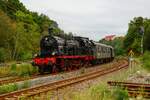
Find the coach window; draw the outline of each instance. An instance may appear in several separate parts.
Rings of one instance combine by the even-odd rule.
[[[102,53],[104,53],[104,47],[102,47]]]
[[[96,52],[98,52],[98,46],[96,46]]]
[[[107,49],[107,54],[108,52],[108,47]]]
[[[99,51],[101,51],[101,47],[99,47]]]

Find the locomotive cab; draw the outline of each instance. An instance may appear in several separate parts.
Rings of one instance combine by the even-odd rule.
[[[79,50],[81,55],[93,55],[94,51],[93,50],[94,46],[95,46],[93,42],[88,39],[90,38],[81,37],[77,36],[73,38],[75,38],[75,40],[77,40],[79,42],[80,50]]]

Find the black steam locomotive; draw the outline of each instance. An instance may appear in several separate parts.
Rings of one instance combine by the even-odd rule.
[[[70,39],[66,39],[55,36],[53,36],[50,34],[48,35],[43,37],[40,42],[40,55],[35,57],[33,60],[33,65],[39,67],[39,72],[41,73],[48,72],[52,73],[69,70],[78,69],[82,67],[88,66],[91,65],[103,63],[112,61],[114,58],[114,48],[110,46],[89,40],[88,38],[83,37],[75,36]],[[49,33],[51,33],[51,31],[49,28]]]

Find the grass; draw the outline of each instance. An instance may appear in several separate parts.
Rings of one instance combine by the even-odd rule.
[[[33,74],[38,72],[37,68],[34,67],[29,64],[21,64],[23,65],[15,66],[17,65],[12,65],[11,68],[11,73],[12,75],[23,76],[29,76]]]
[[[72,97],[72,100],[127,100],[129,99],[128,94],[126,90],[123,90],[119,88],[115,88],[111,90],[110,90],[108,85],[104,84],[98,84],[100,85],[93,86],[90,88],[86,90],[81,93],[82,92],[75,92]]]
[[[30,85],[29,81],[25,81],[21,84],[13,83],[1,85],[0,88],[0,94],[8,93],[11,92],[22,89],[30,87]]]
[[[4,85],[0,86],[0,94],[6,93],[18,90],[18,88],[17,84],[6,84],[8,85]]]
[[[75,95],[74,95],[72,100],[128,100],[129,96],[128,98],[128,94],[126,90],[123,90],[119,88],[116,88],[112,90],[110,90],[106,84],[99,84],[99,85],[92,87],[91,88],[87,90],[82,93],[75,93]]]
[[[38,73],[38,69],[37,68],[32,66],[33,65],[27,64],[21,64],[17,65],[15,64],[10,65],[12,66],[6,67],[0,67],[0,76],[8,76],[27,77],[33,74]],[[14,91],[25,88],[27,88],[31,85],[30,84],[28,81],[24,81],[22,84],[18,84],[14,83],[8,84],[4,85],[6,84],[0,86],[0,94],[6,93]]]
[[[35,66],[34,68],[31,64],[22,64],[16,65],[18,64],[12,64],[11,66],[7,67],[0,67],[0,75],[3,76],[7,75],[10,76],[29,76],[38,72],[38,70]]]
[[[0,76],[9,76],[10,74],[10,66],[9,68],[7,67],[0,67]]]

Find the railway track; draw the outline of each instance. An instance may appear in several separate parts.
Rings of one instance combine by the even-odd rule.
[[[55,75],[58,73],[55,73],[51,74],[41,75],[39,74],[33,75],[29,77],[14,77],[6,79],[0,80],[0,85],[12,83],[18,82],[22,81],[29,80],[37,78],[44,77],[51,75]],[[121,60],[117,63],[122,63]],[[101,70],[105,68],[100,68],[100,70]],[[71,71],[66,71],[66,73],[69,72]],[[74,71],[76,71],[75,69]],[[114,65],[115,65],[115,64],[114,63]]]
[[[52,75],[56,75],[58,73],[55,73],[51,74],[41,75],[39,74],[33,75],[29,77],[10,77],[12,78],[0,80],[0,85],[2,85],[12,83],[19,82],[27,80],[31,80],[32,79],[46,77]],[[64,72],[67,73],[71,71],[69,71]],[[3,76],[2,78],[4,78]],[[7,77],[7,76],[6,75],[6,77]]]
[[[123,82],[110,81],[106,82],[111,86],[115,86],[120,87],[127,90],[129,95],[129,96],[134,97],[139,96],[137,95],[141,95],[146,98],[150,98],[150,84],[135,83]]]
[[[22,98],[22,97],[26,99],[29,98],[35,99],[34,98],[34,97],[44,93],[46,94],[47,92],[63,88],[69,86],[83,82],[89,80],[102,76],[106,74],[107,74],[117,71],[121,69],[129,67],[128,66],[128,62],[124,60],[123,64],[119,64],[116,66],[114,66],[110,68],[106,68],[102,70],[97,70],[99,71],[92,72],[76,77],[74,77],[58,81],[50,83],[45,84],[43,85],[39,85],[34,87],[21,90],[5,94],[1,95],[0,96],[0,100],[18,100],[18,98]]]

